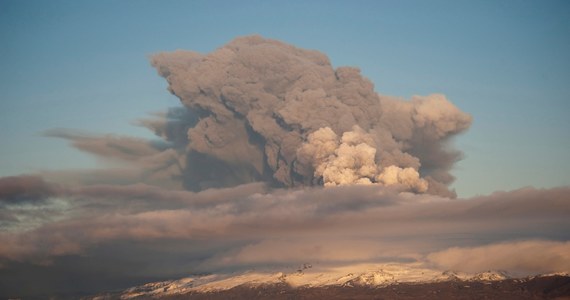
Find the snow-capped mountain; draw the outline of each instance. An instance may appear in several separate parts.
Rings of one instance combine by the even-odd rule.
[[[419,264],[409,263],[411,264],[369,264],[333,267],[305,264],[299,268],[291,268],[285,271],[267,270],[257,270],[239,273],[207,275],[183,278],[182,279],[151,283],[127,289],[113,297],[123,299],[146,298],[161,298],[166,296],[181,295],[191,293],[210,293],[224,291],[239,287],[253,288],[267,286],[277,286],[281,285],[293,288],[340,287],[383,287],[401,284],[455,282],[491,282],[505,280],[511,278],[506,271],[488,271],[476,274],[461,273],[450,271],[442,272],[424,267]],[[104,295],[90,299],[106,299]]]

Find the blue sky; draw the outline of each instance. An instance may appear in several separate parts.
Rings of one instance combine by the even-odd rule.
[[[53,128],[74,128],[92,132],[149,137],[150,132],[131,124],[148,113],[179,105],[178,100],[166,91],[166,83],[148,63],[148,55],[164,50],[185,49],[207,52],[221,46],[237,36],[256,34],[327,53],[334,66],[357,66],[374,84],[378,93],[406,97],[442,92],[456,105],[473,116],[474,122],[470,130],[454,142],[465,154],[465,159],[457,165],[454,173],[458,179],[454,186],[461,197],[526,186],[547,187],[570,184],[570,53],[570,3],[565,1],[207,1],[0,1],[0,166],[0,176],[60,169],[97,167],[97,160],[68,146],[65,141],[40,136],[42,131]]]

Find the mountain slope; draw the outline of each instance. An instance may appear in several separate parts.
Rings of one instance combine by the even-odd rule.
[[[538,299],[549,298],[553,295],[570,298],[570,277],[566,274],[557,274],[523,278],[512,278],[504,271],[491,271],[475,274],[458,273],[449,271],[442,272],[426,268],[416,264],[398,264],[356,265],[337,267],[314,266],[305,263],[302,267],[281,272],[273,270],[260,270],[230,274],[218,274],[183,278],[178,280],[151,283],[127,289],[119,293],[101,295],[88,298],[94,300],[117,299],[281,299],[334,299],[357,298],[367,299],[382,296],[388,299],[426,299],[448,298],[469,299],[491,296],[507,299]]]

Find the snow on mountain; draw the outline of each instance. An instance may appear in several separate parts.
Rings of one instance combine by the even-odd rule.
[[[509,274],[505,271],[492,271],[491,270],[480,273],[477,274],[468,280],[473,281],[494,281],[503,280],[511,278]]]
[[[261,270],[229,274],[219,274],[191,277],[168,281],[151,283],[127,289],[120,294],[120,299],[130,299],[142,296],[152,298],[194,292],[204,293],[231,289],[238,286],[254,286],[284,284],[295,288],[302,287],[347,286],[387,286],[400,283],[421,283],[451,281],[461,280],[466,281],[481,281],[485,282],[501,280],[510,278],[506,272],[500,271],[489,271],[477,274],[468,274],[449,271],[442,272],[437,270],[429,269],[417,263],[399,264],[361,264],[346,266],[313,266],[309,264],[305,264],[300,268],[280,272],[275,270]]]

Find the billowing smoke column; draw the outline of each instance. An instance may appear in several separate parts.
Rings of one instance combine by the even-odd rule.
[[[458,109],[442,95],[418,96],[409,101],[376,94],[372,83],[361,76],[358,69],[349,67],[333,68],[325,55],[316,51],[300,49],[277,41],[254,36],[237,39],[207,55],[189,51],[159,53],[151,57],[151,63],[169,83],[169,89],[193,115],[193,123],[186,132],[164,128],[171,123],[149,122],[145,124],[171,141],[186,143],[182,154],[185,167],[183,176],[186,187],[195,190],[222,185],[230,185],[254,181],[269,181],[283,186],[365,184],[399,185],[406,190],[453,196],[446,186],[454,180],[449,171],[460,156],[459,152],[448,149],[446,142],[450,137],[467,129],[472,118]],[[178,135],[164,133],[177,131]]]
[[[314,176],[322,179],[325,186],[360,184],[370,185],[374,183],[386,185],[393,185],[398,184],[409,190],[417,192],[426,192],[428,188],[428,183],[425,179],[421,179],[417,170],[411,167],[403,168],[393,165],[384,168],[376,163],[376,151],[375,142],[372,135],[366,133],[355,124],[353,131],[345,132],[340,140],[334,131],[328,127],[322,128],[308,135],[308,142],[304,143],[297,153],[298,161],[304,164],[312,164],[314,170]]]

